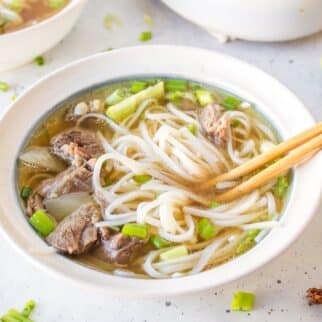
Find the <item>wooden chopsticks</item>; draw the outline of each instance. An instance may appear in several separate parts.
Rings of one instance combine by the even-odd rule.
[[[248,162],[242,165],[237,167],[226,173],[218,176],[202,184],[201,189],[208,189],[216,184],[220,182],[232,180],[239,178],[262,167],[269,162],[290,152],[289,154],[261,171],[235,187],[217,196],[215,201],[224,202],[232,200],[252,191],[253,190],[262,186],[279,176],[308,156],[322,148],[322,121],[320,123],[305,131],[282,143],[281,143],[270,150],[254,158]]]

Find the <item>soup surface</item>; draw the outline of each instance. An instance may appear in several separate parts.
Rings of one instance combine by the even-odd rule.
[[[0,35],[6,33],[10,32],[33,25],[55,14],[66,6],[69,2],[69,0],[0,0]]]
[[[216,197],[221,193],[237,185],[240,181],[221,182],[215,186],[206,183],[211,179],[249,160],[278,143],[278,137],[270,125],[259,115],[251,104],[223,91],[185,80],[163,79],[147,79],[110,84],[81,94],[65,103],[44,120],[32,134],[20,155],[18,165],[18,186],[27,218],[36,231],[53,249],[92,268],[124,276],[149,278],[167,278],[197,273],[225,262],[250,250],[272,229],[278,224],[278,218],[282,211],[289,184],[288,174],[238,199],[223,203],[216,202]]]

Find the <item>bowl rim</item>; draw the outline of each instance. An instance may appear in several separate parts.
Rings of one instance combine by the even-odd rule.
[[[10,37],[21,36],[25,35],[23,34],[25,33],[35,31],[59,19],[79,5],[80,2],[88,1],[86,0],[70,0],[70,1],[64,8],[53,15],[46,18],[35,24],[10,32],[0,35],[0,42],[2,41],[9,40]]]
[[[58,276],[94,290],[98,290],[110,293],[131,296],[160,296],[189,293],[225,284],[253,272],[282,253],[296,239],[313,217],[315,210],[319,204],[322,188],[322,173],[318,173],[313,179],[320,185],[313,192],[306,188],[304,193],[309,194],[312,202],[304,207],[309,215],[301,217],[301,227],[296,223],[291,235],[284,234],[283,243],[274,250],[270,250],[264,257],[259,251],[268,245],[265,239],[250,251],[234,260],[210,270],[194,275],[177,279],[153,280],[145,280],[129,279],[102,273],[81,266],[57,254],[53,255],[58,265],[68,265],[69,272],[59,269],[47,261],[34,254],[17,240],[17,237],[10,236],[9,225],[10,227],[9,217],[1,211],[0,216],[2,224],[0,230],[13,247],[39,267]],[[90,64],[113,61],[113,59],[120,60],[126,56],[141,55],[151,55],[159,53],[179,55],[184,53],[191,58],[208,58],[214,61],[218,60],[234,67],[239,66],[241,71],[247,71],[256,75],[259,79],[267,81],[274,89],[279,89],[284,96],[292,103],[297,112],[306,123],[312,125],[314,120],[301,101],[282,84],[258,68],[230,56],[215,52],[191,47],[158,45],[130,47],[115,50],[105,53],[99,53],[68,64],[47,75],[36,82],[3,113],[0,119],[0,133],[5,124],[4,120],[7,116],[18,112],[20,106],[28,96],[37,96],[37,89],[56,78],[63,77],[75,70],[85,73]],[[310,172],[310,168],[316,169],[319,163],[317,159],[322,159],[321,152],[304,166],[304,172]],[[294,186],[298,189],[298,173],[303,181],[303,173],[302,168],[294,170]],[[226,272],[227,268],[229,273],[234,266],[243,268],[229,276]],[[26,138],[30,129],[34,128],[34,124],[25,128],[22,138]],[[217,275],[223,276],[222,280],[214,282],[211,278]],[[273,230],[274,236],[280,236],[284,226],[279,230]],[[95,272],[94,283],[88,279],[84,279],[85,275],[89,277]],[[291,197],[287,207],[296,202],[300,202]],[[4,208],[4,201],[0,200],[0,209]],[[0,172],[8,176],[0,166]],[[104,283],[104,279],[110,283],[108,287]],[[106,80],[116,78],[103,76]],[[249,264],[249,260],[255,260],[255,263]],[[34,241],[38,240],[34,236],[30,236]],[[31,227],[29,231],[23,232],[29,235]],[[52,104],[48,110],[53,109]],[[153,73],[157,76],[161,73]],[[198,76],[192,78],[197,80]],[[120,289],[115,289],[118,285]]]

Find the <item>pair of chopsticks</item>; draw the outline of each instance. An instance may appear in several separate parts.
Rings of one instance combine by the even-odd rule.
[[[220,182],[233,180],[241,177],[261,168],[266,164],[282,156],[285,156],[232,189],[231,189],[215,197],[216,201],[221,202],[231,201],[232,200],[240,197],[268,183],[272,180],[278,177],[297,164],[315,153],[322,148],[322,122],[301,133],[274,147],[268,151],[259,155],[247,162],[235,168],[228,172],[211,179],[201,185],[201,189],[208,189]]]

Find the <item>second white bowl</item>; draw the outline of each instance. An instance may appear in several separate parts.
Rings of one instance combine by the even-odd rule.
[[[0,36],[0,71],[9,70],[20,66],[30,62],[37,56],[52,48],[68,34],[76,22],[88,0],[73,0],[64,9],[53,16],[38,23],[32,26],[24,28],[20,30],[1,35]]]

